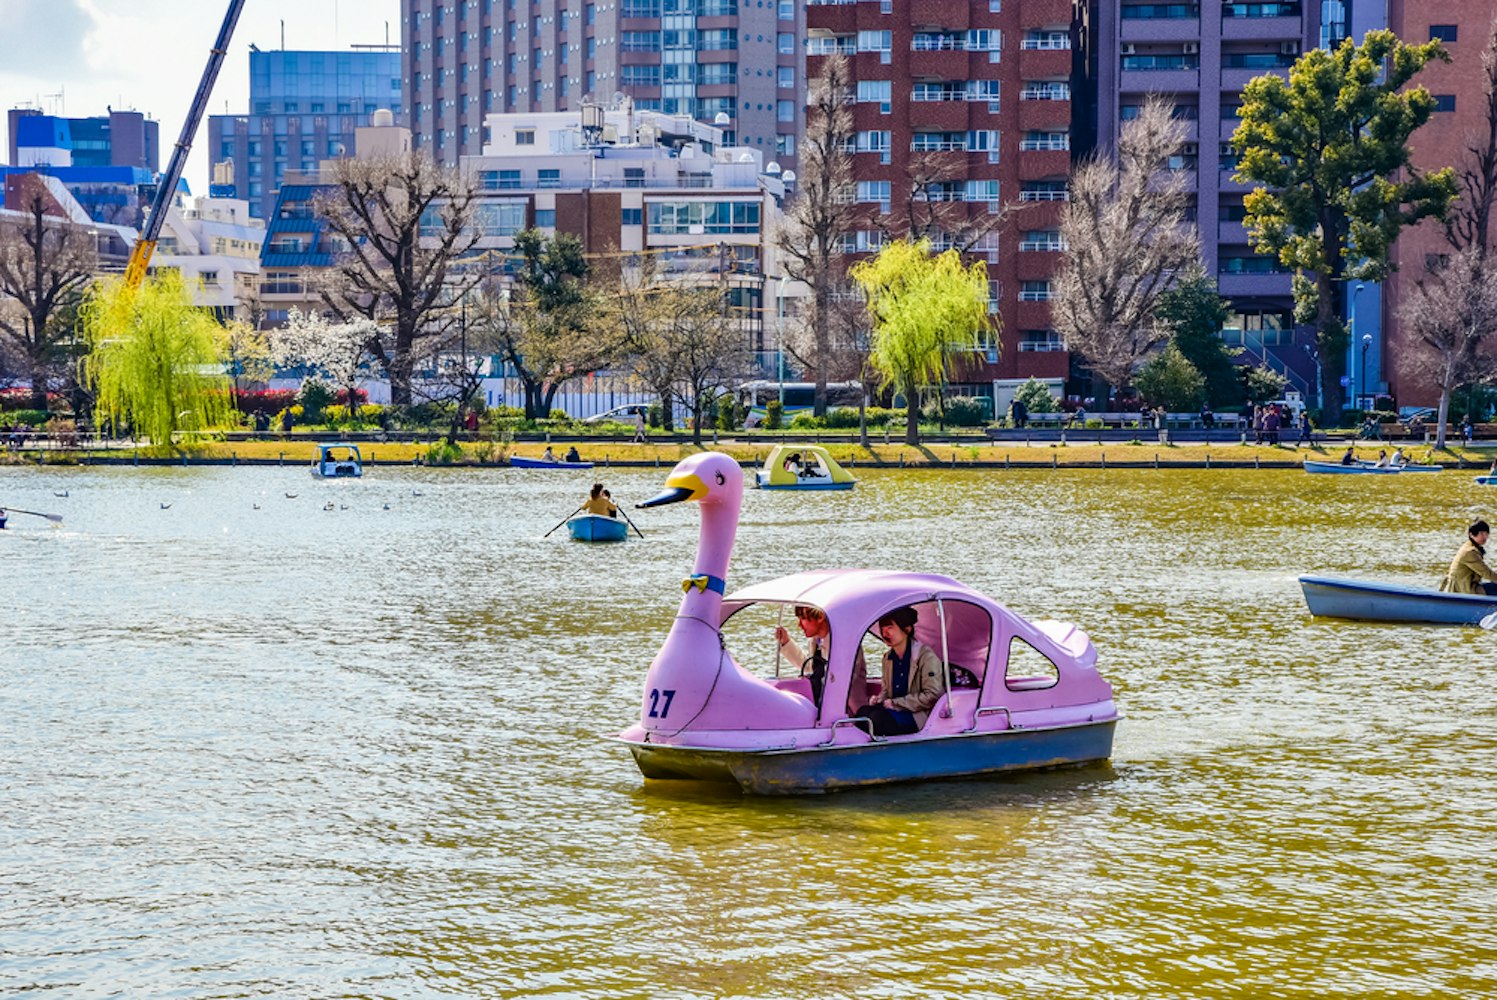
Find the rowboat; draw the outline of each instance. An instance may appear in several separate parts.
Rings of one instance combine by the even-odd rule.
[[[690,500],[700,505],[701,531],[694,567],[669,633],[646,673],[638,721],[612,738],[628,747],[646,780],[683,779],[731,784],[748,793],[770,795],[816,793],[876,784],[983,775],[1085,764],[1109,759],[1118,715],[1111,686],[1096,670],[1097,649],[1074,624],[1026,619],[954,579],[937,574],[872,570],[818,570],[795,573],[728,594],[725,581],[741,505],[745,476],[730,456],[706,451],[678,463],[666,481],[666,492],[638,506],[649,507]],[[872,721],[848,708],[882,699],[882,679],[868,680],[854,667],[861,637],[894,611],[914,610],[913,638],[940,658],[940,692],[917,731],[904,735],[877,735]],[[734,616],[761,604],[771,611],[805,604],[822,611],[830,631],[819,701],[808,677],[761,676],[742,667],[728,648],[722,627]]]
[[[1497,611],[1497,597],[1443,592],[1432,588],[1305,575],[1298,578],[1311,615],[1368,621],[1463,625],[1479,625],[1484,617]]]
[[[762,489],[789,490],[848,490],[855,486],[856,480],[832,458],[827,450],[821,446],[780,444],[771,449],[762,466],[755,474],[755,485]]]
[[[357,445],[341,444],[317,444],[318,453],[311,463],[311,475],[322,478],[356,478],[362,476],[361,456]]]
[[[1315,474],[1396,474],[1404,472],[1436,472],[1443,471],[1443,467],[1438,465],[1418,465],[1412,464],[1379,466],[1373,463],[1359,461],[1349,464],[1342,464],[1338,462],[1322,462],[1306,459],[1304,462],[1305,472]]]
[[[596,514],[580,514],[568,520],[567,525],[570,535],[574,540],[591,542],[622,541],[627,537],[628,525],[626,521]]]
[[[594,462],[570,462],[559,460],[549,460],[519,456],[512,456],[507,460],[510,466],[516,468],[545,469],[590,469],[594,467]]]
[[[1485,475],[1481,476],[1475,477],[1475,482],[1479,485],[1484,485],[1497,486],[1497,475]]]

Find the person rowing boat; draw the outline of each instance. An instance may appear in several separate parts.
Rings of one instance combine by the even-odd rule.
[[[1490,536],[1490,528],[1485,520],[1477,520],[1468,528],[1468,539],[1459,549],[1439,587],[1444,592],[1481,595],[1497,595],[1497,575],[1485,562],[1485,546]]]

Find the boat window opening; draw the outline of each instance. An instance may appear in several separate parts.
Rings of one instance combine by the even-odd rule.
[[[784,602],[756,602],[727,610],[721,626],[724,644],[728,652],[743,670],[783,690],[797,691],[809,699],[811,695],[809,680],[800,676],[801,663],[792,663],[780,656],[775,628],[783,627],[797,647],[808,657],[810,644],[800,627],[794,611],[796,605]]]
[[[966,601],[941,598],[912,604],[918,616],[915,632],[915,640],[930,648],[940,657],[944,650],[949,689],[980,689],[988,662],[993,625],[991,616],[984,608]],[[878,634],[877,619],[869,623],[862,637],[862,648],[868,665],[870,697],[882,690],[881,661],[888,648]]]
[[[1005,684],[1011,690],[1029,690],[1049,688],[1058,683],[1059,673],[1056,664],[1034,647],[1017,636],[1010,641],[1005,672]]]

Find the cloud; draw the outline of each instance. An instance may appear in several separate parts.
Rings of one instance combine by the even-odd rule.
[[[88,68],[84,53],[85,40],[94,31],[93,19],[81,0],[0,0],[0,64],[8,75],[34,77],[44,81],[63,82],[77,77]]]

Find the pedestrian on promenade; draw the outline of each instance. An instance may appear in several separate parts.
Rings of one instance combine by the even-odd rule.
[[[1312,428],[1307,409],[1302,409],[1299,414],[1298,419],[1298,423],[1299,435],[1297,443],[1312,444]]]
[[[1460,428],[1462,438],[1465,445],[1470,446],[1472,443],[1474,435],[1474,429],[1469,412],[1463,418]]]

